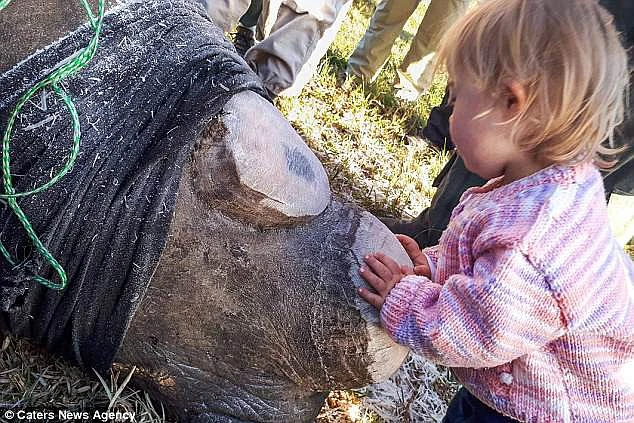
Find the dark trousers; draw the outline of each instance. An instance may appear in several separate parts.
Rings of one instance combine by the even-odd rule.
[[[263,6],[263,0],[252,0],[249,7],[246,12],[242,16],[239,21],[242,26],[249,28],[256,26],[262,12]]]
[[[486,405],[473,395],[465,388],[461,388],[456,394],[449,404],[447,412],[441,423],[516,423],[517,421],[509,417],[503,415]]]
[[[381,219],[392,232],[407,235],[415,239],[421,248],[432,246],[438,244],[438,240],[448,224],[452,211],[458,203],[465,190],[471,187],[483,185],[486,181],[473,173],[467,170],[462,159],[454,152],[448,162],[434,181],[434,185],[437,189],[430,206],[417,217],[409,222],[392,219]]]

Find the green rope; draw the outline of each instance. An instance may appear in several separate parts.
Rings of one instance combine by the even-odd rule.
[[[94,57],[98,44],[98,40],[102,27],[104,12],[104,0],[98,0],[98,14],[96,18],[87,0],[80,0],[83,7],[89,19],[90,25],[94,33],[87,46],[82,50],[77,52],[64,61],[45,78],[27,91],[18,101],[10,115],[2,139],[2,180],[5,194],[0,194],[0,199],[6,199],[9,206],[20,222],[32,243],[36,249],[56,272],[61,282],[56,283],[36,275],[32,279],[51,289],[63,290],[68,284],[66,273],[62,267],[43,244],[35,232],[27,217],[17,203],[18,198],[40,193],[46,190],[56,183],[72,169],[79,152],[81,132],[78,113],[70,97],[60,85],[61,81],[73,75],[82,69]],[[40,186],[28,191],[16,193],[13,186],[10,168],[10,142],[15,122],[23,107],[37,92],[50,86],[58,97],[60,97],[71,117],[73,132],[73,143],[69,157],[62,169],[47,182]],[[16,262],[0,240],[0,252],[12,266],[17,266]],[[11,0],[0,0],[0,11],[10,4]]]

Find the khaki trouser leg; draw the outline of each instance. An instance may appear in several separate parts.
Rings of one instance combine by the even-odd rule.
[[[406,22],[419,5],[419,0],[382,0],[378,3],[365,34],[348,60],[348,68],[356,75],[370,80],[374,80],[390,54],[394,42],[401,32]]]
[[[275,21],[270,30],[270,34],[247,52],[245,59],[256,71],[266,87],[275,94],[290,95],[297,95],[311,76],[321,58],[334,38],[345,14],[351,5],[351,0],[333,0],[320,2],[312,2],[305,8],[297,2],[282,2],[279,7]],[[269,8],[268,13],[275,12],[274,8]]]
[[[207,13],[211,20],[224,31],[227,32],[233,29],[241,17],[248,9],[250,5],[250,0],[206,0],[206,7]]]
[[[263,2],[263,7],[260,19],[257,26],[256,39],[261,40],[265,39],[271,32],[277,18],[282,2],[282,0],[268,0]]]
[[[279,93],[280,96],[290,97],[299,95],[304,87],[310,80],[316,72],[321,59],[325,56],[329,47],[334,40],[352,4],[352,0],[344,2],[339,11],[334,23],[330,26],[326,28],[321,37],[317,42],[314,49],[297,74],[294,81],[290,86]]]
[[[431,0],[424,17],[412,41],[409,49],[398,70],[400,86],[422,94],[431,86],[435,67],[434,55],[440,40],[448,29],[468,8],[469,0]]]

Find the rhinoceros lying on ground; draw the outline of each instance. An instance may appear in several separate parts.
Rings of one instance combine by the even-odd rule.
[[[388,377],[407,354],[379,329],[377,315],[357,297],[355,288],[362,283],[356,272],[363,255],[380,249],[408,264],[407,256],[385,227],[368,213],[331,199],[326,176],[320,163],[274,107],[264,97],[258,81],[194,1],[153,1],[127,3],[107,15],[98,55],[81,74],[64,84],[76,103],[83,130],[81,153],[73,169],[61,182],[45,192],[19,201],[40,237],[69,274],[69,286],[63,293],[42,287],[31,279],[34,273],[54,279],[54,274],[33,249],[19,223],[4,201],[0,202],[0,239],[15,258],[16,267],[0,257],[0,302],[4,324],[14,333],[30,338],[86,367],[105,371],[113,362],[139,367],[137,382],[163,401],[181,421],[235,422],[240,421],[296,422],[313,420],[328,389],[361,386]],[[50,92],[28,104],[11,143],[11,170],[18,193],[40,185],[59,169],[69,151],[70,121],[60,101]],[[18,97],[59,62],[87,43],[91,31],[84,27],[16,65],[16,61],[48,42],[15,44],[20,54],[2,57],[0,83],[0,120],[2,129]],[[10,9],[0,22],[3,31],[16,26],[7,21],[20,14]],[[21,0],[24,10],[37,3]]]

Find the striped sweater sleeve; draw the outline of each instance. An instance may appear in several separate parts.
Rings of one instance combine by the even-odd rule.
[[[436,280],[435,273],[437,266],[439,250],[439,245],[434,245],[436,246],[429,247],[422,250],[423,253],[427,259],[431,274],[432,280]]]
[[[560,308],[544,277],[517,248],[499,248],[485,252],[475,260],[473,275],[456,274],[449,277],[442,286],[424,277],[407,276],[392,289],[381,311],[381,322],[396,342],[403,344],[436,363],[451,367],[483,368],[500,365],[541,347],[563,334],[565,327]]]

